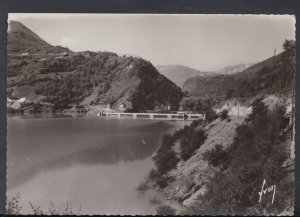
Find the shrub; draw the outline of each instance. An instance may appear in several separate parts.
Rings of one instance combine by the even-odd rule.
[[[221,120],[223,120],[227,118],[228,116],[228,111],[229,110],[225,109],[223,111],[222,109],[220,116]]]
[[[270,214],[274,215],[279,214],[286,210],[288,206],[292,206],[293,202],[293,181],[287,179],[288,172],[282,167],[283,163],[288,157],[286,150],[287,138],[285,131],[288,124],[288,120],[285,116],[285,109],[281,106],[277,106],[270,112],[268,108],[261,100],[256,100],[252,105],[253,110],[244,123],[236,129],[236,135],[232,144],[227,150],[228,157],[221,148],[216,146],[215,150],[212,150],[206,154],[206,159],[213,165],[221,167],[226,167],[226,171],[218,171],[207,186],[207,192],[198,204],[200,210],[206,209],[207,214],[238,215],[257,215],[262,214],[266,215]],[[258,202],[259,197],[257,192],[261,192],[262,181],[266,179],[267,187],[276,184],[276,189],[281,189],[280,194],[276,194],[276,198],[271,205],[272,194],[265,195],[261,203]]]
[[[213,149],[209,150],[203,154],[203,159],[209,163],[211,165],[215,167],[218,167],[222,165],[222,164],[225,165],[226,163],[230,158],[228,153],[224,150],[222,146],[218,144]]]
[[[158,150],[156,155],[153,158],[156,167],[156,171],[161,175],[166,173],[172,169],[175,168],[179,160],[176,155],[172,148],[174,144],[174,137],[170,135],[164,135],[162,143]]]
[[[20,212],[22,208],[19,204],[20,195],[18,192],[18,194],[11,199],[12,200],[7,201],[6,214],[13,215],[18,215],[22,214]]]
[[[179,160],[176,156],[175,152],[171,149],[160,149],[159,152],[153,159],[155,163],[157,170],[159,174],[164,174],[176,167],[176,166],[179,161]]]
[[[192,129],[195,129],[198,125],[202,123],[204,121],[201,119],[197,120],[193,120],[190,126]]]
[[[214,110],[210,108],[210,109],[207,110],[205,114],[205,118],[209,123],[218,118],[218,116]]]
[[[29,203],[31,208],[33,212],[33,215],[44,215],[45,214],[41,207],[39,206],[33,205],[30,201]]]
[[[168,205],[163,205],[159,206],[156,210],[156,214],[158,215],[165,216],[172,215],[176,215],[176,210],[170,206]]]
[[[162,189],[168,186],[168,184],[172,181],[174,180],[172,178],[165,175],[162,175],[158,177],[154,180],[158,187]]]
[[[196,150],[203,144],[207,137],[204,130],[201,129],[196,131],[191,129],[181,138],[180,143],[180,154],[182,159],[185,160],[189,159],[194,152]]]
[[[193,121],[191,125],[178,130],[172,135],[165,135],[162,140],[162,143],[159,148],[156,154],[153,158],[155,164],[155,168],[150,171],[148,178],[156,183],[158,187],[163,188],[167,186],[170,181],[172,181],[172,178],[167,176],[167,173],[171,170],[175,168],[180,160],[177,156],[173,149],[174,142],[180,140],[180,155],[182,159],[187,160],[193,153],[197,149],[202,145],[206,138],[205,132],[201,129],[202,130],[195,130],[197,126],[202,122],[198,120],[197,121]]]

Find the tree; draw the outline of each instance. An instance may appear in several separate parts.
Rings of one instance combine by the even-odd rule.
[[[203,154],[203,159],[209,163],[211,165],[215,167],[218,167],[222,165],[226,165],[226,160],[227,162],[230,158],[229,155],[226,150],[224,150],[222,146],[218,144],[213,149],[209,150]]]
[[[208,109],[207,110],[205,114],[205,118],[208,122],[212,122],[214,120],[218,118],[218,116],[214,110],[210,108]]]
[[[153,158],[155,165],[157,169],[157,172],[161,175],[166,173],[172,169],[175,168],[179,160],[176,155],[172,148],[173,144],[174,146],[174,141],[172,136],[170,135],[165,135],[163,138],[162,144],[161,145],[157,152],[157,153]]]
[[[252,111],[248,116],[246,119],[246,122],[249,123],[253,122],[254,120],[258,120],[261,116],[261,118],[265,117],[266,118],[269,111],[268,106],[261,100],[264,98],[257,98],[252,104]]]
[[[199,212],[204,208],[209,213],[214,210],[214,215],[219,214],[225,215],[250,214],[254,215],[263,214],[278,214],[285,210],[288,203],[293,204],[293,182],[286,179],[287,173],[282,166],[288,156],[286,149],[287,134],[285,129],[288,125],[288,120],[285,116],[285,110],[283,106],[277,106],[271,112],[268,108],[259,98],[253,104],[252,113],[247,116],[247,121],[236,129],[236,135],[233,142],[229,147],[227,151],[228,156],[226,156],[222,149],[218,146],[206,154],[205,159],[214,165],[224,169],[217,172],[207,187],[209,189],[201,201],[205,201],[205,204],[198,204],[201,208]],[[277,189],[281,189],[280,195],[276,194],[277,199],[271,205],[272,194],[266,195],[262,201],[258,204],[258,193],[264,180],[270,185],[276,184]],[[290,200],[289,202],[281,203],[286,200]],[[224,158],[228,160],[220,160]]]
[[[287,51],[295,51],[296,47],[295,41],[293,40],[287,40],[287,38],[283,44],[283,49]]]
[[[220,116],[221,120],[223,120],[227,118],[228,116],[228,111],[229,110],[225,109],[223,111],[222,109]]]
[[[189,131],[182,136],[180,140],[180,154],[182,159],[184,160],[188,160],[194,152],[196,150],[201,147],[201,146],[204,142],[206,140],[207,136],[204,130],[202,129],[199,130],[189,129]]]

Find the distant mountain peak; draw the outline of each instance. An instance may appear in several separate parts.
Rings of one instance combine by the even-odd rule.
[[[182,87],[182,86],[187,79],[194,77],[201,76],[205,76],[214,75],[214,73],[210,72],[203,72],[186,66],[178,64],[173,64],[175,65],[157,65],[155,66],[160,73],[169,79],[177,85],[177,86]]]
[[[262,94],[286,92],[291,92],[293,77],[293,71],[291,66],[293,65],[292,59],[286,51],[284,52],[258,63],[251,65],[242,64],[241,66],[247,68],[239,72],[227,71],[228,75],[224,72],[214,76],[208,77],[197,77],[188,79],[181,88],[192,96],[196,97],[213,99],[216,102],[221,102],[228,99],[237,98],[249,99],[257,95]],[[230,68],[235,70],[235,67]]]

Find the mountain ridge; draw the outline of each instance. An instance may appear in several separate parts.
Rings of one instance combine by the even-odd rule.
[[[242,64],[227,66],[218,70],[212,71],[202,71],[183,65],[177,64],[161,65],[157,65],[155,66],[159,72],[175,83],[178,86],[182,88],[184,83],[189,79],[195,77],[199,76],[204,77],[223,74],[226,75],[234,74],[245,70],[254,64],[246,64],[242,63]]]
[[[26,52],[35,53],[53,53],[72,52],[67,48],[66,48],[59,46],[55,46],[51,45],[39,36],[24,25],[20,22],[18,21],[10,20],[8,33],[9,37],[7,38],[7,42],[8,54],[19,53],[28,53]]]
[[[93,105],[98,105],[105,106],[109,103],[113,109],[117,109],[121,108],[132,111],[141,111],[157,109],[165,109],[169,107],[173,109],[177,109],[182,95],[180,88],[159,73],[153,65],[148,61],[139,58],[120,56],[111,52],[93,52],[89,51],[79,52],[73,52],[66,48],[50,45],[29,29],[19,22],[11,21],[8,36],[9,41],[8,46],[7,89],[8,97],[12,99],[25,98],[31,103],[30,111],[41,111],[38,105],[36,110],[32,104],[49,103],[53,105],[53,110],[62,110],[72,105],[80,104],[84,106]]]
[[[200,71],[183,65],[177,64],[173,64],[175,65],[157,65],[155,66],[159,72],[170,80],[174,82],[177,86],[182,87],[182,86],[186,80],[192,77],[201,76],[209,76],[209,75],[214,72],[206,72]]]
[[[278,93],[287,89],[291,90],[293,77],[293,69],[290,67],[294,67],[293,59],[287,50],[284,52],[253,65],[241,72],[230,74],[223,74],[205,77],[200,76],[188,79],[183,85],[183,91],[188,92],[191,96],[203,98],[209,98],[214,99],[216,103],[232,98],[247,98],[252,97],[258,94]]]

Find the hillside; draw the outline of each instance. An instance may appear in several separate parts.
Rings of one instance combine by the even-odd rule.
[[[139,189],[142,192],[151,192],[154,201],[160,205],[157,210],[158,214],[199,215],[270,215],[289,214],[293,213],[294,190],[294,159],[292,153],[292,123],[290,119],[285,113],[285,107],[281,105],[271,108],[259,99],[252,102],[252,112],[246,117],[231,116],[227,117],[220,117],[210,122],[206,120],[202,122],[196,121],[171,135],[166,135],[162,140],[161,145],[153,157],[155,166]],[[270,203],[271,199],[270,195],[264,196],[262,203],[258,203],[259,197],[258,193],[264,180],[269,184],[274,183],[280,191],[273,204]],[[283,198],[285,202],[281,203]]]
[[[60,46],[53,46],[48,43],[41,38],[21,23],[20,22],[11,20],[9,24],[9,28],[7,42],[8,54],[32,53],[55,53],[70,52],[70,50],[66,48],[64,48]]]
[[[187,79],[198,76],[206,76],[214,74],[215,73],[209,72],[204,72],[200,71],[181,65],[159,65],[155,66],[159,72],[177,85],[177,86],[182,87],[182,86]]]
[[[183,90],[188,92],[192,96],[194,97],[215,99],[215,104],[231,98],[236,98],[247,99],[255,96],[259,94],[274,94],[289,90],[290,91],[292,90],[294,69],[295,64],[293,55],[290,55],[290,51],[285,51],[277,56],[272,57],[252,66],[241,72],[229,75],[219,75],[204,77],[199,76],[197,77],[188,79],[183,86]]]
[[[288,215],[293,214],[294,196],[294,146],[293,91],[295,67],[295,42],[286,40],[283,45],[284,52],[274,57],[252,66],[242,72],[229,75],[221,75],[191,78],[184,84],[184,90],[189,92],[181,103],[188,109],[200,111],[208,105],[212,106],[218,115],[211,110],[206,112],[206,119],[195,121],[170,135],[163,137],[161,144],[153,157],[155,165],[139,188],[141,192],[149,192],[153,195],[151,200],[159,204],[156,214],[165,215]],[[264,195],[261,201],[259,193],[264,182],[269,186],[276,185],[276,199],[272,202],[272,194]]]
[[[115,109],[119,109],[120,105],[124,109],[134,111],[139,111],[157,109],[165,109],[169,106],[172,109],[177,109],[182,95],[180,88],[163,76],[155,69],[151,63],[140,58],[126,57],[121,57],[116,54],[108,52],[74,52],[70,51],[66,48],[51,46],[37,35],[20,23],[11,21],[10,28],[8,35],[9,42],[8,47],[9,53],[8,57],[7,86],[8,98],[13,99],[26,98],[26,103],[31,111],[39,112],[44,109],[41,104],[53,105],[53,110],[61,110],[74,105],[80,105],[84,106],[97,105],[105,106],[109,104]]]

